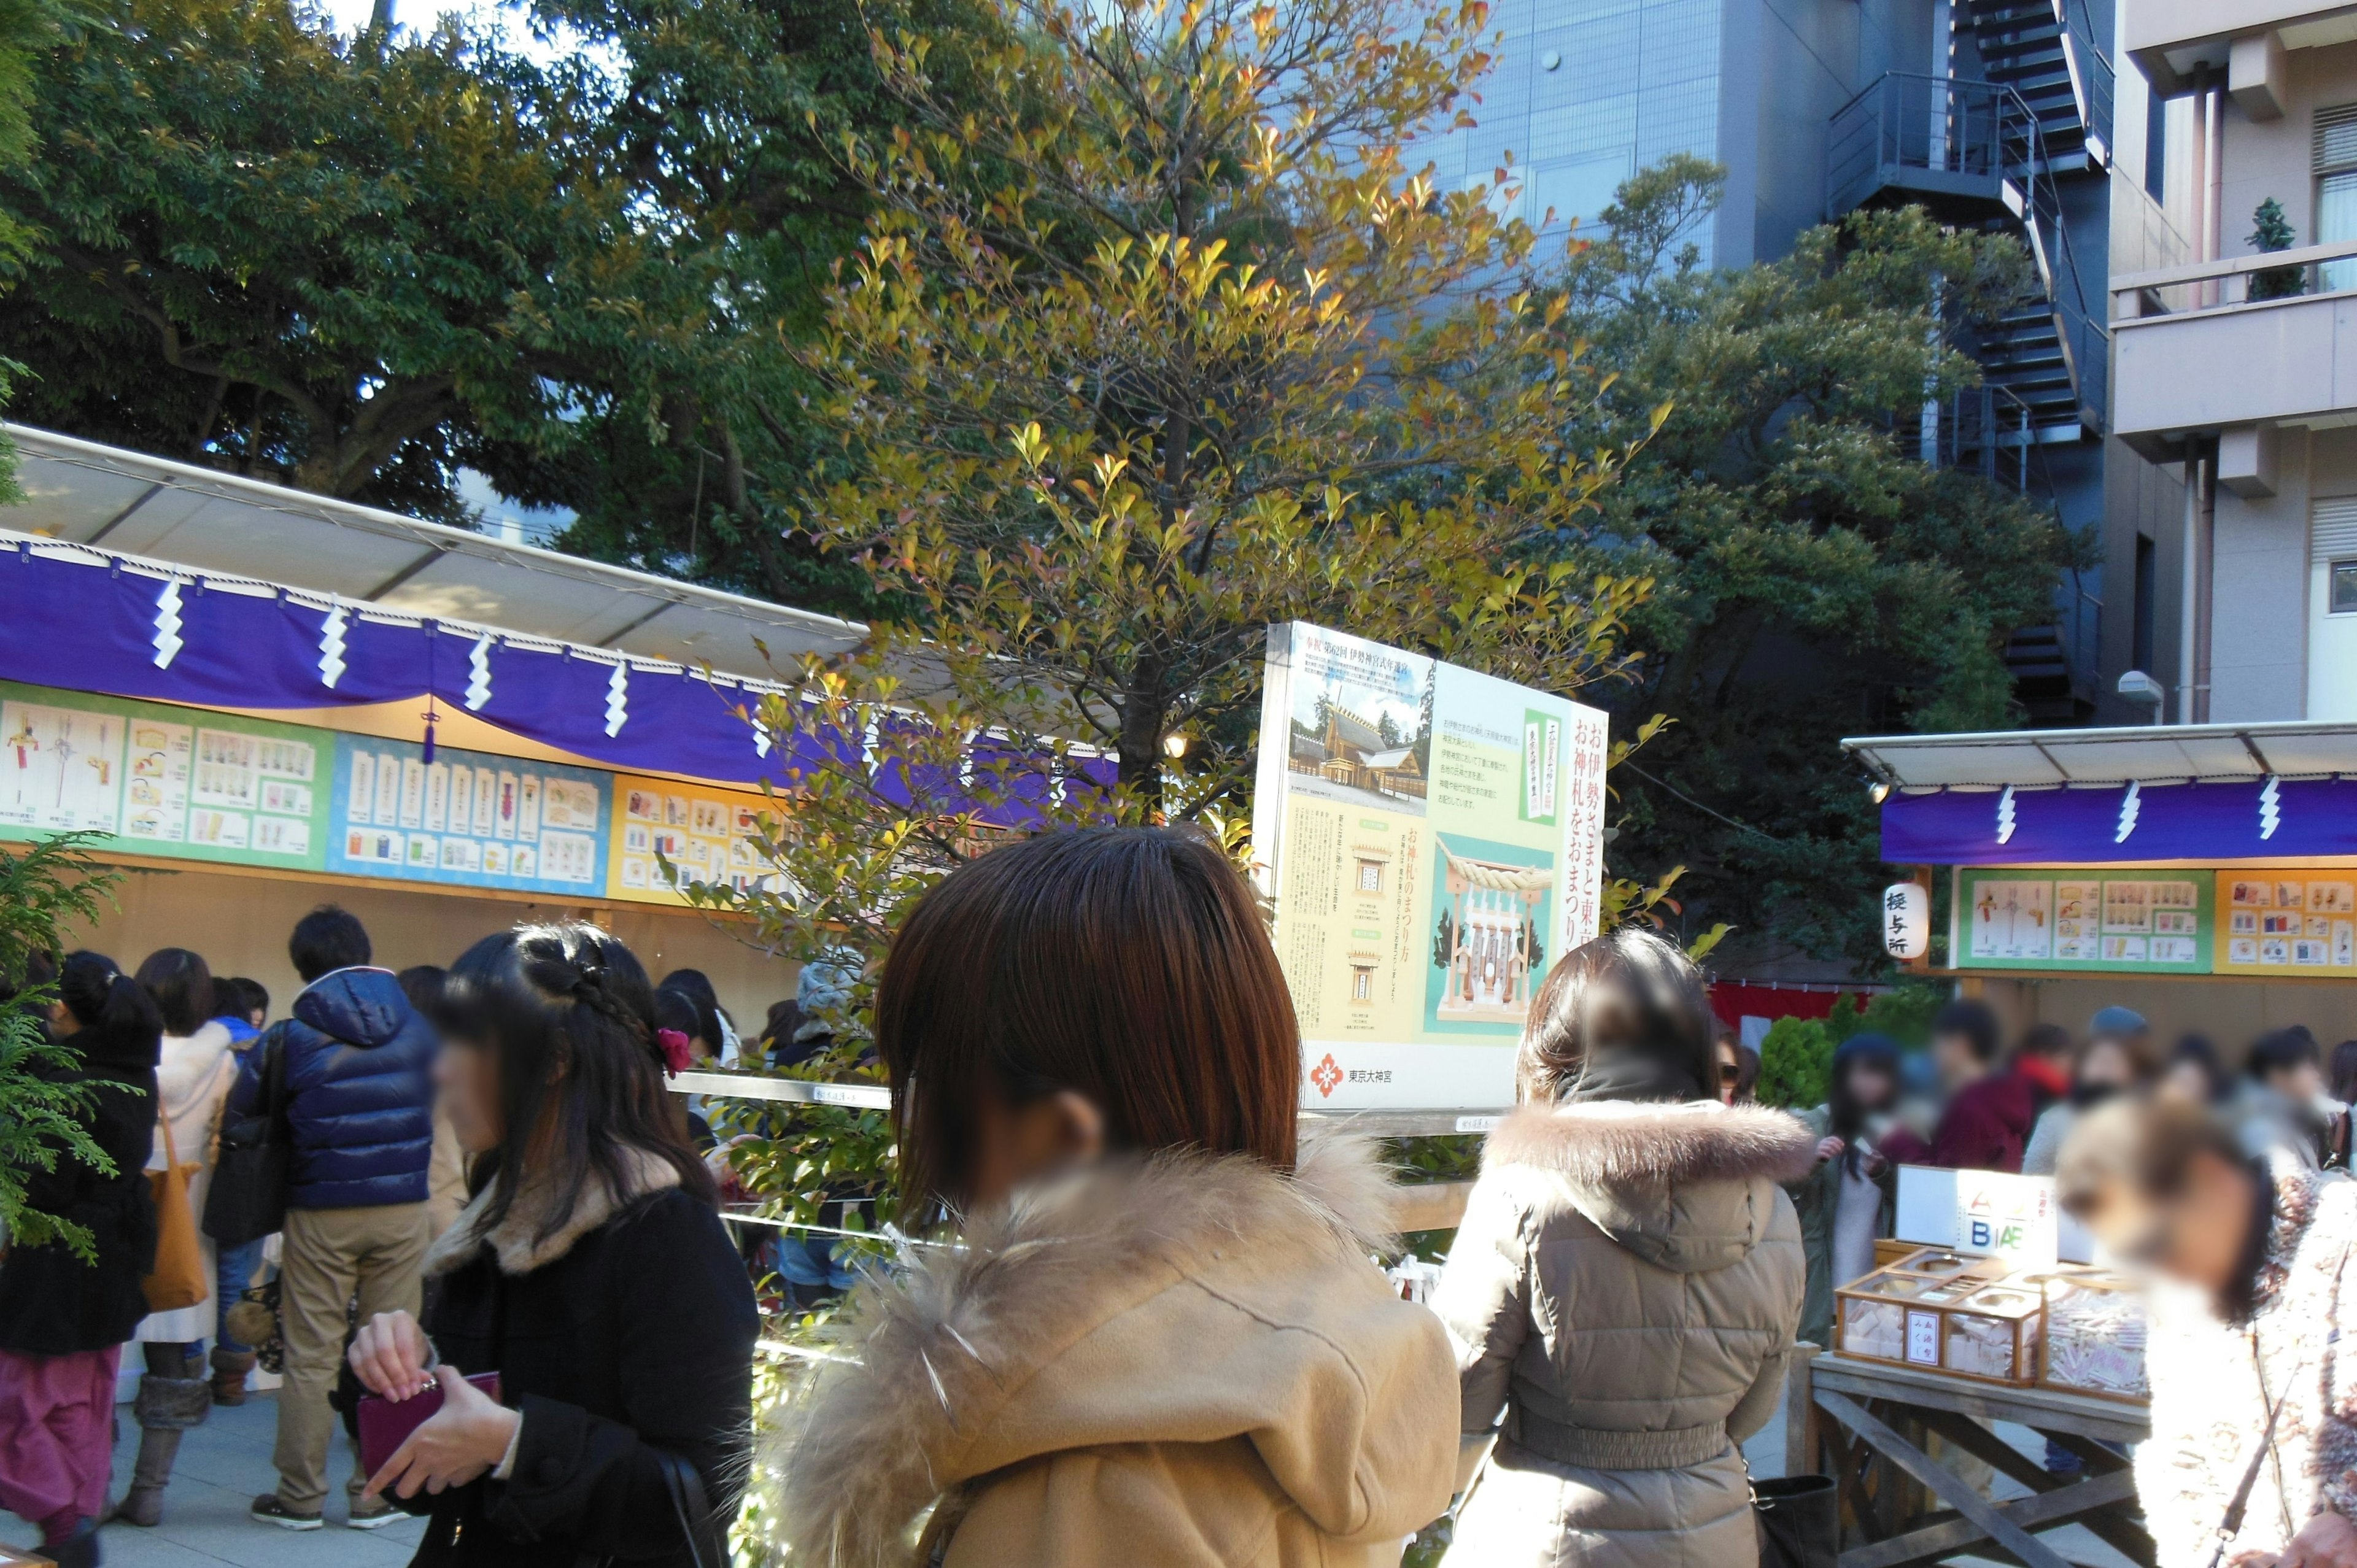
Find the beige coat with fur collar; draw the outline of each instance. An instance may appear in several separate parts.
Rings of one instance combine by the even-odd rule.
[[[1395,1564],[1404,1540],[1447,1508],[1457,1435],[1457,1384],[1444,1331],[1428,1310],[1399,1301],[1367,1256],[1388,1229],[1388,1186],[1360,1144],[1305,1145],[1297,1175],[1281,1177],[1251,1159],[1171,1155],[1049,1186],[970,1226],[963,1249],[919,1253],[899,1279],[863,1286],[852,1312],[854,1364],[827,1367],[797,1413],[778,1460],[782,1524],[801,1563],[850,1568],[938,1560],[950,1568],[1211,1568]],[[935,1509],[921,1544],[910,1545],[926,1509]]]
[[[1793,1204],[1777,1184],[1810,1167],[1813,1140],[1799,1120],[1774,1111],[1704,1103],[1679,1105],[1604,1103],[1524,1109],[1494,1132],[1435,1304],[1449,1329],[1460,1366],[1463,1430],[1485,1435],[1503,1412],[1503,1434],[1459,1518],[1448,1563],[1456,1568],[1753,1568],[1758,1556],[1739,1444],[1771,1414],[1801,1312],[1806,1267]]]

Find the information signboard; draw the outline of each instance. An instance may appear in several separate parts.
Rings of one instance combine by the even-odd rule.
[[[610,869],[606,896],[627,901],[680,904],[686,900],[664,871],[666,860],[679,883],[719,884],[745,891],[776,888],[781,879],[758,848],[764,817],[775,822],[778,807],[760,795],[654,778],[618,775],[613,779]]]
[[[336,738],[328,732],[167,704],[0,682],[0,839],[23,840],[82,830],[110,835],[102,848],[123,853],[314,870],[322,867],[326,835],[325,787]]]
[[[597,897],[605,892],[611,774],[442,747],[429,763],[418,743],[347,735],[337,737],[327,870],[340,873],[460,886]]]
[[[1960,969],[2200,974],[2212,971],[2216,925],[2212,877],[2207,871],[2116,867],[2086,870],[1962,866],[1952,908],[1952,954]]]
[[[2357,868],[2329,870],[2219,870],[2215,875],[2216,901],[2225,930],[2216,968],[2218,973],[2346,979],[2357,974]]]
[[[1254,851],[1276,914],[1275,939],[1304,1037],[1305,1104],[1319,1107],[1497,1108],[1512,1103],[1512,1054],[1536,987],[1555,958],[1598,933],[1600,917],[1606,715],[1555,695],[1308,624],[1270,628],[1254,810]]]

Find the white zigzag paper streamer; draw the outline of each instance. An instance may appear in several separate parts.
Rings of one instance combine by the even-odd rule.
[[[2125,843],[2135,831],[2140,812],[2140,781],[2131,781],[2121,803],[2115,843]]]
[[[469,655],[469,679],[463,695],[464,705],[470,712],[479,712],[488,702],[491,694],[490,659],[493,639],[490,633],[484,633],[472,646]]]
[[[2009,785],[2004,788],[1997,803],[1996,842],[2000,845],[2007,843],[2013,835],[2016,825],[2016,810],[2013,787]]]
[[[322,684],[330,689],[335,688],[347,667],[346,656],[348,609],[338,602],[333,602],[323,620],[319,644],[318,673]]]
[[[629,667],[626,660],[616,664],[609,678],[605,713],[606,721],[605,734],[610,738],[618,736],[627,721],[628,714],[627,697],[629,675]]]
[[[184,641],[179,634],[182,627],[181,606],[181,585],[176,580],[168,580],[158,595],[152,645],[155,650],[153,662],[157,669],[167,669],[184,646]]]
[[[2279,779],[2271,774],[2266,779],[2259,797],[2260,836],[2263,841],[2271,839],[2280,824],[2281,815],[2279,801]]]

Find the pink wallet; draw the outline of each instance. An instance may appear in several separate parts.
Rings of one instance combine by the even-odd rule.
[[[440,1409],[445,1396],[437,1385],[398,1403],[375,1394],[362,1394],[357,1405],[358,1441],[362,1470],[368,1477],[375,1477],[414,1431]],[[496,1371],[469,1375],[466,1380],[495,1402],[500,1401],[500,1377]]]

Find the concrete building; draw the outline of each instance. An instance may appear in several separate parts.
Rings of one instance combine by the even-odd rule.
[[[2118,433],[2185,497],[2176,528],[2151,546],[2179,564],[2162,585],[2160,650],[2174,717],[2211,723],[2357,719],[2357,6],[2303,0],[2125,0],[2125,53],[2200,134],[2189,138],[2192,252],[2181,265],[2116,265],[2112,282]],[[2254,211],[2266,200],[2279,202],[2294,248],[2262,259],[2255,255]]]
[[[1783,255],[1803,230],[1862,206],[1921,200],[1954,224],[2010,230],[2029,243],[2040,267],[2044,294],[2009,319],[1964,341],[1987,369],[1987,386],[1949,408],[1924,410],[1918,436],[1930,455],[2017,484],[2104,544],[2098,564],[2059,584],[2052,624],[2020,628],[2007,652],[2032,722],[2053,725],[2146,716],[2111,694],[2120,671],[2159,656],[2139,632],[2152,616],[2136,585],[2168,561],[2132,541],[2166,534],[2183,509],[2180,476],[2127,453],[2111,433],[2105,289],[2111,274],[2184,262],[2190,111],[2159,109],[2136,73],[2115,71],[2113,0],[1498,0],[1499,63],[1474,113],[1480,124],[1428,145],[1442,184],[1484,183],[1509,152],[1523,180],[1520,211],[1542,230],[1542,260],[1595,220],[1630,174],[1676,152],[1709,157],[1728,170],[1727,201],[1697,244],[1716,265],[1735,267]]]

